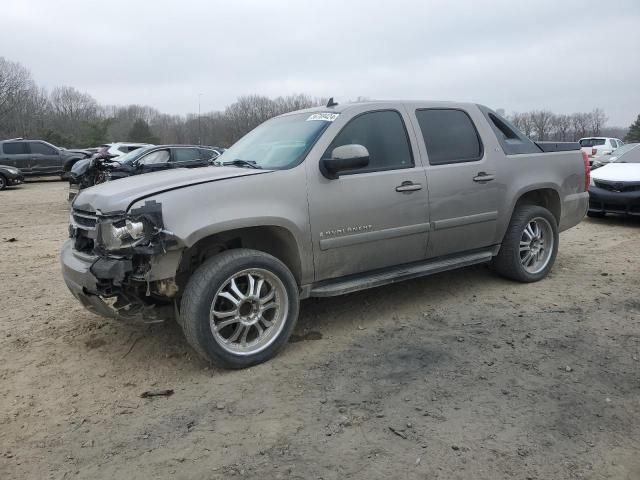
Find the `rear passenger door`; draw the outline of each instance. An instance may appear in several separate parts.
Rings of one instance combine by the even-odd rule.
[[[418,108],[412,112],[417,132],[421,132],[419,144],[427,165],[427,176],[431,229],[427,254],[429,258],[438,257],[489,246],[495,239],[501,190],[493,154],[485,151],[481,137],[469,112],[462,109],[442,108]]]
[[[44,175],[62,173],[63,171],[62,159],[59,151],[52,146],[44,142],[34,141],[29,141],[29,146],[31,157],[31,168],[34,174],[40,174]]]
[[[190,148],[177,148],[173,149],[173,156],[171,163],[172,168],[190,168],[199,167],[205,165],[206,161],[202,160],[200,150],[196,147]]]
[[[23,141],[10,141],[2,144],[3,154],[2,164],[7,165],[14,166],[22,171],[22,173],[27,174],[31,173],[30,166],[30,155],[27,146],[27,142]]]

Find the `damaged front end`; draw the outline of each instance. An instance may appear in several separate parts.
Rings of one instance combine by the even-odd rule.
[[[106,316],[124,318],[141,318],[146,321],[161,321],[174,315],[174,300],[178,292],[175,275],[181,256],[174,235],[165,229],[162,217],[162,205],[154,200],[146,200],[143,205],[126,212],[103,213],[99,211],[89,212],[76,209],[72,211],[69,229],[69,238],[62,252],[63,275],[70,290],[90,311]]]

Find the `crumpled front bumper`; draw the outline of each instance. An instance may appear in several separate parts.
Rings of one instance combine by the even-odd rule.
[[[84,307],[93,313],[111,318],[117,318],[116,311],[97,294],[97,288],[98,280],[91,271],[91,267],[98,258],[88,255],[79,253],[73,250],[73,239],[68,239],[63,246],[61,256],[62,275],[67,286],[71,292],[81,303]]]

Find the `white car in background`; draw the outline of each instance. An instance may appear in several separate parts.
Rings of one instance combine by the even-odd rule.
[[[610,154],[618,148],[625,144],[622,141],[616,138],[604,137],[586,137],[579,140],[581,148],[588,156],[590,160],[597,157]]]
[[[635,148],[628,149],[613,161],[592,172],[589,190],[589,202],[588,217],[601,217],[608,213],[612,213],[625,215],[640,216],[640,151],[639,144],[635,144]]]
[[[111,143],[101,145],[100,148],[107,148],[107,152],[114,157],[118,157],[140,148],[145,147],[153,146],[152,144],[140,143]]]

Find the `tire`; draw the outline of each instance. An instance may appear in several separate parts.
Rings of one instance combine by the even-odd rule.
[[[601,218],[605,217],[606,213],[604,212],[597,212],[587,211],[587,216],[591,218]]]
[[[0,175],[0,191],[5,189],[7,186],[8,182],[5,176],[1,174]]]
[[[278,259],[263,252],[247,249],[233,249],[221,253],[209,259],[198,268],[188,281],[181,302],[181,307],[178,320],[189,343],[203,358],[220,367],[234,369],[244,368],[270,360],[285,345],[296,324],[299,310],[298,286],[290,270]]]
[[[558,251],[559,237],[556,219],[550,211],[540,206],[534,205],[523,205],[517,207],[512,217],[498,254],[492,261],[494,269],[501,275],[507,278],[524,283],[536,282],[544,278],[552,268]],[[535,242],[535,236],[525,232],[525,228],[531,228],[532,233],[536,227],[545,233]],[[531,253],[534,257],[526,257]],[[535,252],[540,252],[539,257]],[[531,261],[531,265],[525,265]],[[540,258],[539,262],[536,258]]]

